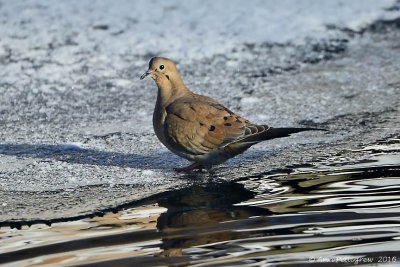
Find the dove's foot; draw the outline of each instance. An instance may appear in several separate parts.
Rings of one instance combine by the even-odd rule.
[[[203,170],[204,166],[201,164],[196,162],[186,167],[178,168],[174,168],[175,171],[180,172],[190,172],[195,170],[199,170],[199,171]]]

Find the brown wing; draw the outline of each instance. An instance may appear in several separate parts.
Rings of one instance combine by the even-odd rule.
[[[172,146],[191,154],[198,155],[205,154],[216,148],[245,139],[249,136],[265,130],[267,126],[260,126],[252,124],[245,119],[236,115],[231,111],[220,104],[216,102],[212,102],[212,99],[206,98],[203,99],[192,98],[188,99],[181,99],[170,104],[166,109],[167,114],[166,118],[165,135],[168,141]]]

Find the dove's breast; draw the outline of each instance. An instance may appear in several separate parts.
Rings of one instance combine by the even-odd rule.
[[[164,145],[168,147],[168,146],[166,143],[166,139],[164,133],[164,127],[166,115],[165,107],[164,109],[160,109],[162,108],[156,106],[153,115],[153,126],[155,133],[157,137]]]

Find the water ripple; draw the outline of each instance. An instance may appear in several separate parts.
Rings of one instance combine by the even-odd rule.
[[[102,217],[55,224],[51,226],[37,225],[21,230],[2,228],[0,232],[0,264],[7,266],[34,266],[75,265],[90,266],[94,263],[98,266],[131,266],[132,262],[144,266],[171,265],[231,266],[236,264],[252,266],[281,265],[305,266],[320,263],[331,263],[349,265],[364,263],[382,263],[395,264],[400,256],[398,249],[400,242],[400,166],[393,164],[377,164],[380,158],[372,160],[311,171],[298,170],[291,174],[258,175],[236,182],[225,179],[212,179],[208,181],[195,183],[190,187],[165,193],[149,200],[141,206],[133,206],[116,213],[110,213]]]

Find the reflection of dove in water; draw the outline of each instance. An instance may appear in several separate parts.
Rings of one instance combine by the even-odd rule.
[[[196,169],[209,168],[213,165],[222,163],[228,159],[242,153],[253,145],[266,140],[282,137],[286,137],[293,133],[319,129],[307,128],[274,128],[267,125],[255,125],[244,118],[235,114],[214,99],[193,93],[186,87],[181,78],[174,63],[167,58],[155,57],[150,60],[148,71],[142,75],[141,79],[149,76],[156,82],[158,89],[158,94],[153,117],[153,126],[158,139],[170,150],[176,154],[195,163],[183,168],[176,168],[177,171],[191,171]]]

